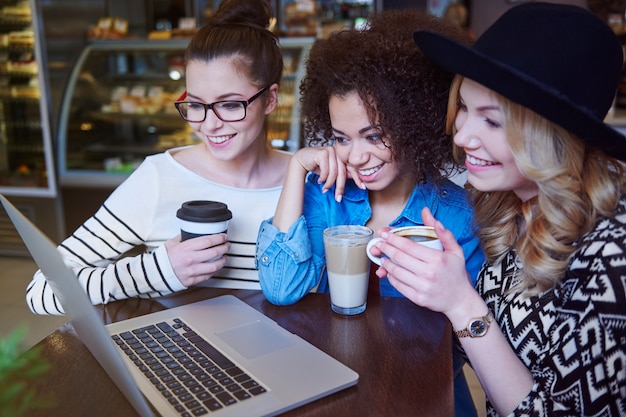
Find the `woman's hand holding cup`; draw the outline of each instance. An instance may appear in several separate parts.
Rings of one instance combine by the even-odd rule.
[[[422,219],[427,226],[411,226],[427,230],[432,239],[420,241],[416,243],[401,239],[402,228],[382,230],[381,237],[370,243],[367,252],[371,260],[379,265],[383,263],[372,252],[379,254],[383,252],[388,258],[376,272],[377,277],[387,277],[392,286],[410,300],[416,304],[447,315],[460,306],[459,300],[468,299],[468,294],[476,294],[465,267],[465,259],[463,250],[451,232],[435,219],[428,209],[424,208],[422,212]],[[429,248],[421,248],[417,246],[429,246]]]
[[[166,242],[166,247],[173,271],[184,286],[189,287],[211,278],[213,274],[225,266],[226,261],[224,257],[230,246],[226,235],[229,222],[232,218],[232,214],[224,203],[214,201],[196,200],[183,203],[176,213],[181,229],[181,235]]]
[[[433,227],[427,226],[406,226],[393,229],[389,229],[387,233],[392,233],[396,235],[405,237],[415,242],[433,249],[442,250],[444,249]],[[378,237],[371,239],[366,248],[367,254],[370,260],[376,264],[382,267],[382,257],[372,253],[372,247],[382,240],[381,238]]]

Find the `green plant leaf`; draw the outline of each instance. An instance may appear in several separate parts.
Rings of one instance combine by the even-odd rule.
[[[28,388],[28,383],[49,370],[50,366],[41,356],[41,349],[36,347],[28,350],[21,348],[27,330],[26,326],[19,326],[3,339],[0,339],[0,416],[18,417],[24,415],[30,410],[45,408],[50,403],[44,398],[37,398],[35,391]]]

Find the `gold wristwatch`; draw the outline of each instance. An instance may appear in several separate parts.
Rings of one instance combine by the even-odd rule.
[[[490,324],[494,318],[490,310],[485,316],[478,318],[471,319],[466,329],[460,330],[455,331],[457,338],[469,337],[473,338],[480,337],[484,336],[486,334]]]

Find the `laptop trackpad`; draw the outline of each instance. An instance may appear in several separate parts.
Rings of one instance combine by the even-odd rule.
[[[217,333],[218,336],[247,359],[252,359],[284,348],[293,344],[288,338],[269,325],[260,321],[256,321],[223,331]]]

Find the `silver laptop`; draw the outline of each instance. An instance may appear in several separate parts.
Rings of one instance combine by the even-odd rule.
[[[54,244],[0,193],[0,200],[35,261],[46,276],[76,332],[107,373],[141,416],[177,416],[196,415],[235,416],[263,416],[276,415],[357,384],[358,374],[304,340],[286,330],[258,311],[234,296],[226,295],[122,321],[105,326],[73,273],[64,263]]]

